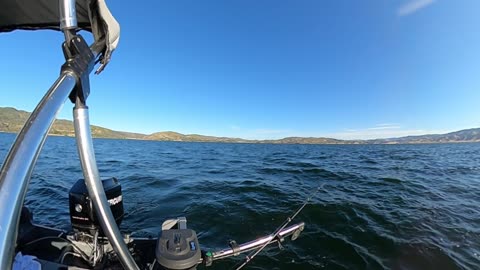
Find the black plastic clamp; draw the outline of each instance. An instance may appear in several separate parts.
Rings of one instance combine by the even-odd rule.
[[[211,251],[202,251],[203,263],[205,267],[208,267],[212,265],[213,261],[213,255]]]
[[[235,240],[230,240],[229,242],[229,246],[230,246],[233,252],[233,256],[237,256],[241,253],[240,250],[239,246]]]
[[[294,241],[298,238],[304,229],[304,228],[303,224],[302,226],[295,230],[291,237],[291,240]]]
[[[93,69],[95,64],[95,57],[82,36],[78,35],[74,35],[62,44],[63,51],[66,61],[61,68],[61,73],[68,72],[74,75],[76,79],[76,84],[69,96],[69,98],[74,104],[78,97],[83,105],[84,104],[90,92],[89,75]]]

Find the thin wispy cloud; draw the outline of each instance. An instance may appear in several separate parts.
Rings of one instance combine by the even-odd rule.
[[[290,132],[289,130],[285,130],[269,129],[257,129],[253,131],[255,134],[262,135],[271,135],[284,134]]]
[[[400,124],[387,123],[389,124],[380,124],[370,127],[359,129],[345,129],[344,131],[327,135],[326,137],[330,137],[338,139],[352,140],[363,139],[376,139],[393,138],[414,135],[436,134],[445,133],[449,131],[443,130],[437,130],[415,129],[402,128]]]
[[[413,129],[391,130],[379,130],[363,129],[365,130],[360,130],[353,132],[342,132],[331,134],[326,137],[330,137],[338,139],[351,140],[379,139],[392,138],[414,135],[436,134],[445,133],[444,131],[427,130]]]
[[[235,125],[230,125],[230,129],[233,130],[240,130],[241,128],[239,126]]]
[[[399,129],[402,127],[398,124],[392,124],[386,123],[388,124],[377,124],[377,125],[373,127],[367,128],[367,130],[388,130],[395,129]]]
[[[397,126],[401,124],[398,123],[381,123],[379,124],[374,125],[376,126]]]
[[[243,139],[261,140],[280,139],[288,137],[322,137],[346,140],[359,140],[380,139],[395,138],[409,136],[433,134],[443,134],[459,130],[471,128],[471,126],[451,128],[449,129],[417,129],[405,127],[398,123],[381,123],[373,126],[360,128],[347,128],[340,131],[331,133],[313,132],[304,132],[287,129],[261,129],[243,128],[238,126],[232,125],[229,127],[235,127],[230,134],[223,134],[220,136],[244,138]]]
[[[412,14],[433,4],[436,0],[412,0],[407,3],[399,8],[397,12],[398,17],[399,16],[407,16]]]
[[[285,137],[291,136],[295,133],[291,130],[285,129],[278,129],[260,128],[258,129],[246,128],[235,125],[231,124],[233,125],[229,125],[229,129],[230,129],[232,133],[225,136],[240,137],[246,139],[279,139]]]

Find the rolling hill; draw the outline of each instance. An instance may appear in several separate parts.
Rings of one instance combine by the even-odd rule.
[[[415,136],[409,136],[397,138],[366,140],[341,140],[332,138],[316,137],[290,137],[274,140],[248,140],[239,138],[219,137],[194,134],[183,134],[171,131],[157,132],[149,135],[145,134],[117,131],[98,126],[91,125],[92,137],[99,138],[126,139],[148,140],[163,141],[195,142],[247,143],[293,144],[407,144],[430,143],[480,142],[480,128],[469,129],[443,134],[434,134]],[[18,133],[21,129],[31,113],[9,107],[0,107],[0,132]],[[50,135],[63,136],[74,136],[73,122],[68,120],[57,119],[50,131]]]

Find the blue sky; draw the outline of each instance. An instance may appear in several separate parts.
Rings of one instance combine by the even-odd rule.
[[[102,74],[91,78],[91,95],[88,101],[92,123],[117,130],[147,133],[170,130],[185,133],[262,139],[292,136],[326,136],[338,138],[372,138],[443,132],[480,126],[480,2],[476,0],[452,1],[431,0],[319,1],[273,1],[263,0],[223,1],[142,1],[141,5],[120,1],[108,1],[109,7],[122,26],[121,40],[112,61]],[[58,75],[63,59],[60,47],[63,35],[56,31],[16,32],[0,34],[0,105],[31,111]],[[67,102],[58,118],[71,119],[71,104]]]

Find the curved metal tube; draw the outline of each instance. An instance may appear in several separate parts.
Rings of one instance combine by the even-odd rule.
[[[74,0],[60,0],[59,3],[60,25],[61,30],[73,29],[77,28],[76,5],[75,7],[76,1]]]
[[[55,119],[58,112],[62,107],[76,83],[75,77],[69,73],[63,73],[55,82],[42,99],[30,116],[25,125],[18,135],[4,163],[0,172],[0,269],[10,269],[12,266],[18,230],[18,226],[20,215],[30,178],[36,161],[50,129]]]
[[[94,207],[99,218],[100,224],[104,232],[108,238],[113,248],[116,252],[122,264],[125,269],[139,269],[128,249],[119,230],[112,213],[100,178],[96,162],[93,146],[89,121],[88,107],[77,104],[74,110],[74,124],[78,150],[85,180],[89,195],[93,202]]]

